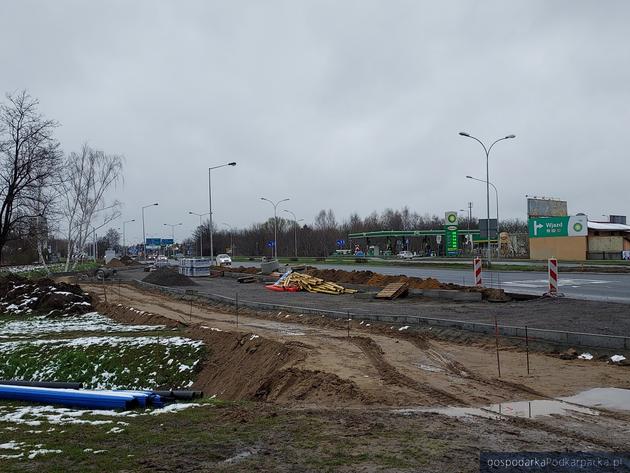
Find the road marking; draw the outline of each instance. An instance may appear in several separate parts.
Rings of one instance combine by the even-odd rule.
[[[559,286],[570,286],[576,288],[586,285],[599,284],[607,284],[611,281],[602,280],[584,279],[564,279],[560,278],[559,282]],[[530,280],[512,281],[502,282],[503,285],[530,288],[548,287],[548,280],[544,279],[540,279],[538,280]]]

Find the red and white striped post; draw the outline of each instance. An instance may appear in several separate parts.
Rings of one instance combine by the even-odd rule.
[[[476,257],[473,264],[474,266],[474,276],[475,286],[480,287],[482,286],[482,262],[481,258],[477,257]]]
[[[555,297],[558,293],[558,263],[556,258],[548,258],[548,269],[549,289],[548,294]]]

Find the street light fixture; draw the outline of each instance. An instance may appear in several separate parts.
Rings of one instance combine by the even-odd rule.
[[[210,243],[210,264],[213,265],[214,256],[213,247],[213,233],[212,210],[212,203],[211,180],[211,170],[229,166],[236,166],[237,162],[230,162],[228,163],[208,168],[208,178],[209,200],[209,221]]]
[[[223,222],[222,225],[224,225],[228,227],[230,231],[230,244],[231,256],[234,257],[233,237],[233,228],[230,224]]]
[[[295,257],[297,258],[298,257],[297,236],[298,221],[302,221],[305,219],[297,219],[295,213],[289,210],[285,209],[283,211],[288,213],[292,215],[293,216],[294,224],[294,233],[295,253]]]
[[[126,238],[125,237],[126,233],[125,232],[125,227],[127,223],[135,222],[135,219],[130,219],[132,220],[123,221],[123,227],[122,225],[123,235],[123,243],[124,255],[127,256]]]
[[[143,240],[143,257],[146,262],[146,243],[145,224],[144,213],[144,209],[152,206],[156,206],[160,205],[156,202],[157,203],[149,204],[147,205],[142,207],[142,220]]]
[[[188,214],[199,216],[200,222],[199,226],[200,228],[200,245],[199,252],[200,258],[203,258],[203,235],[202,222],[202,218],[207,215],[209,215],[209,213],[200,214],[195,212],[189,211]]]
[[[496,208],[497,229],[497,233],[499,233],[499,206],[498,191],[495,185],[491,182],[489,182],[489,185],[493,188],[495,192]],[[467,175],[466,178],[469,179],[484,183],[486,183],[486,181],[481,179],[480,179]]]
[[[274,202],[264,197],[261,197],[260,199],[268,202],[273,206],[274,210],[274,259],[278,260],[277,259],[277,206],[282,202],[288,201],[291,199],[287,198],[278,201],[274,203]]]
[[[180,226],[184,224],[182,223],[172,224],[164,223],[164,226],[167,226],[171,228],[171,241],[172,239],[173,243],[171,243],[171,256],[173,256],[174,236],[174,229],[176,226]]]
[[[480,143],[483,148],[486,155],[486,189],[487,219],[487,236],[488,240],[487,249],[487,257],[489,264],[491,259],[490,238],[490,206],[489,189],[490,185],[489,176],[489,155],[491,150],[494,145],[500,141],[511,139],[517,137],[513,134],[508,135],[502,138],[496,140],[488,147],[479,139],[465,132],[460,132],[459,135],[472,139]]]

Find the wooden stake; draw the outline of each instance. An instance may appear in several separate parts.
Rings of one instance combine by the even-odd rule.
[[[496,350],[497,360],[498,376],[500,379],[501,375],[500,361],[499,348],[499,336],[498,325],[496,315],[494,316],[495,328],[495,332]]]
[[[526,356],[527,372],[528,376],[530,374],[530,370],[529,353],[528,333],[528,329],[526,325],[525,327],[525,331],[526,351]]]

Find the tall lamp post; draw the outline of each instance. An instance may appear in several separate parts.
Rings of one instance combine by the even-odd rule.
[[[274,210],[274,259],[278,260],[277,259],[277,206],[282,202],[288,201],[291,199],[287,198],[283,199],[276,202],[275,203],[267,198],[261,197],[260,199],[268,202],[273,206]]]
[[[499,231],[499,206],[498,191],[495,185],[491,182],[489,182],[489,185],[493,188],[495,193],[496,207],[497,230],[498,233]],[[476,178],[471,176],[466,176],[466,178],[480,182],[485,183],[486,183],[486,181],[481,179]]]
[[[145,224],[144,213],[144,209],[153,206],[157,206],[160,204],[156,203],[152,203],[142,207],[142,221],[143,241],[143,255],[145,262],[147,257],[146,252],[146,243]]]
[[[230,246],[231,254],[232,258],[234,256],[233,237],[233,228],[230,224],[223,222],[222,225],[226,226],[229,228],[230,234]]]
[[[202,218],[207,215],[209,215],[209,213],[200,214],[195,212],[189,211],[188,213],[192,215],[195,215],[199,217],[200,221],[199,228],[200,226],[200,243],[199,254],[202,259],[203,257],[203,235],[202,222]]]
[[[299,222],[305,220],[303,219],[297,219],[295,213],[289,210],[285,209],[283,211],[288,213],[292,215],[293,216],[294,224],[294,234],[295,252],[295,256],[297,259],[298,255],[297,236],[298,221]]]
[[[237,162],[230,162],[228,163],[208,168],[208,179],[209,201],[209,222],[210,244],[210,265],[214,265],[213,238],[213,232],[212,209],[212,203],[211,180],[211,170],[229,166],[236,166]]]
[[[123,235],[123,244],[124,254],[126,257],[127,253],[126,240],[125,234],[126,236],[125,227],[127,223],[135,222],[135,219],[130,219],[132,220],[124,221],[123,222],[123,227],[122,225]]]
[[[184,224],[182,223],[172,224],[164,223],[164,226],[167,226],[171,228],[171,239],[173,242],[171,245],[171,256],[173,256],[174,236],[174,229],[176,226],[180,226]]]
[[[503,140],[512,139],[516,137],[514,134],[508,135],[502,138],[496,140],[488,147],[479,139],[465,132],[460,132],[459,135],[469,138],[473,139],[481,144],[483,148],[486,155],[486,189],[487,219],[487,236],[488,240],[487,249],[487,259],[489,264],[491,259],[490,238],[490,206],[489,189],[490,185],[489,176],[489,155],[492,148],[496,143]]]

